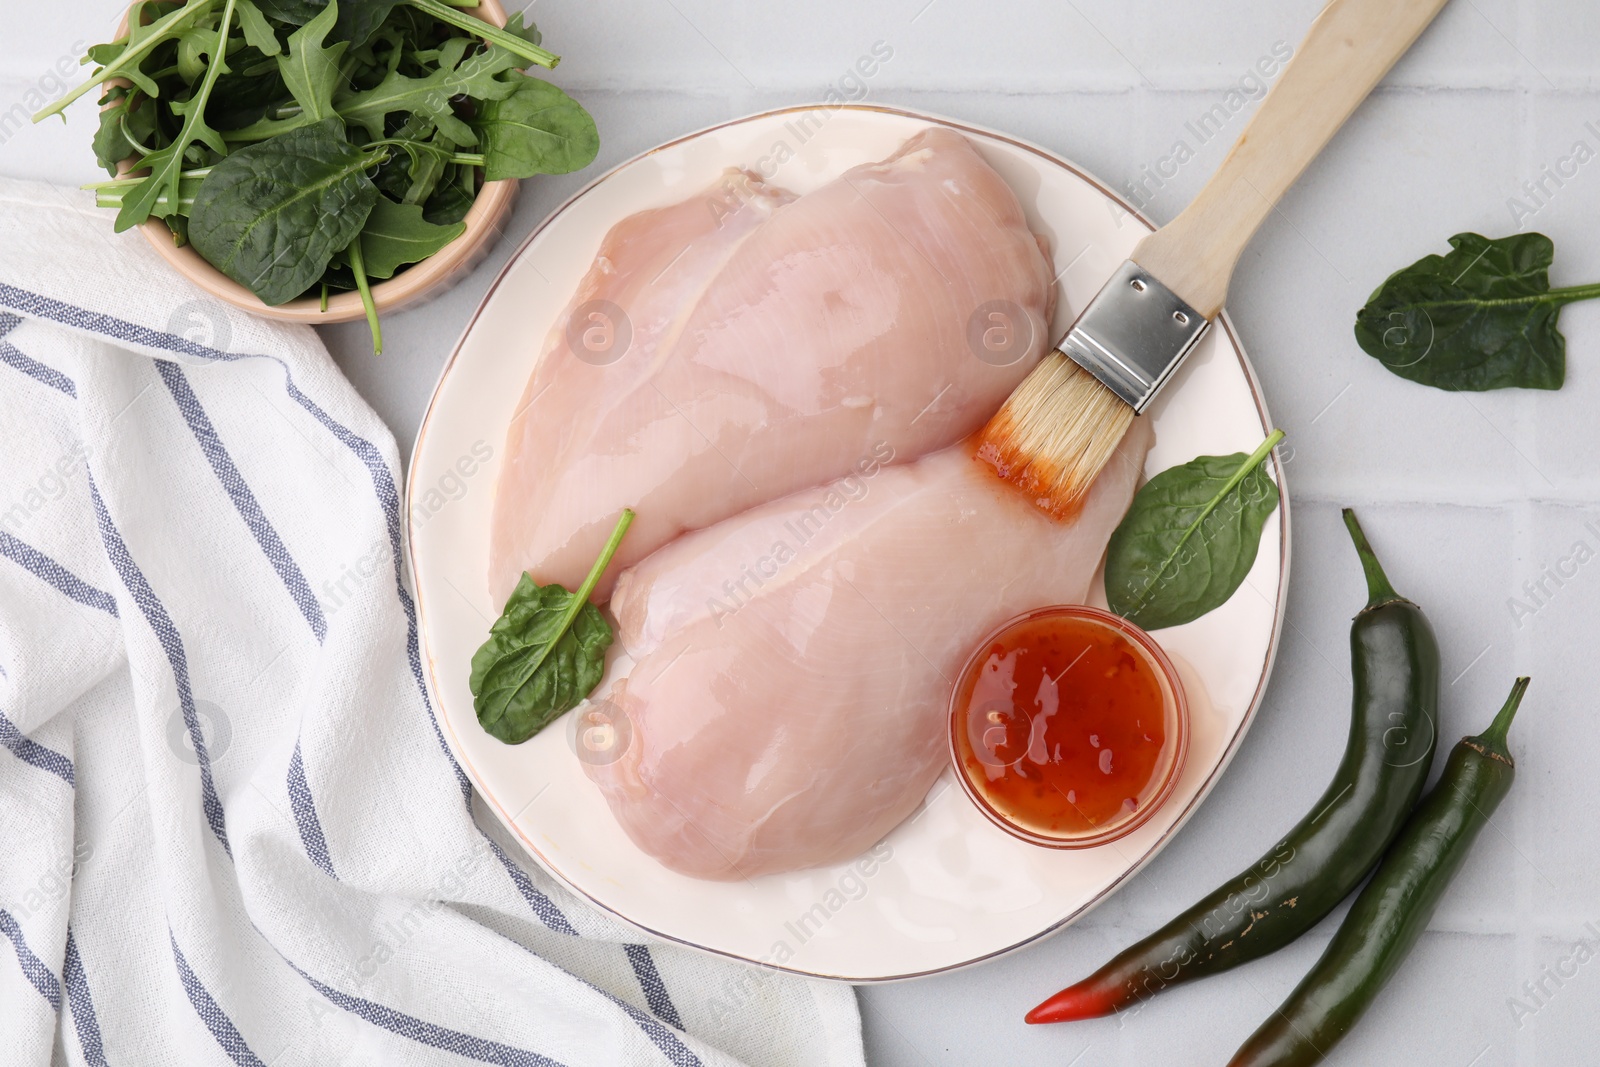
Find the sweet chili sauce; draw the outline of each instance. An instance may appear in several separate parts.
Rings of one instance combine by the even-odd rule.
[[[1073,607],[1034,611],[995,631],[973,655],[956,686],[951,715],[952,751],[968,791],[994,822],[1040,844],[1085,847],[1128,832],[1148,818],[1171,791],[1186,748],[1187,724],[1181,685],[1169,661],[1149,637],[1125,620],[1091,608]]]

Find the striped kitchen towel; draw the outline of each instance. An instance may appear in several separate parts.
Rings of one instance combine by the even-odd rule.
[[[760,972],[643,938],[583,904],[526,861],[479,802],[436,728],[420,666],[416,617],[400,552],[400,471],[391,435],[340,374],[310,328],[270,325],[208,299],[185,285],[136,234],[117,235],[84,194],[0,180],[0,748],[0,1060],[7,1064],[496,1064],[613,1067],[626,1064],[847,1066],[863,1063],[859,1019],[850,988]]]

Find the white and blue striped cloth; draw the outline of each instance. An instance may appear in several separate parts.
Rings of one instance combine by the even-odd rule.
[[[189,290],[135,234],[117,235],[81,193],[0,180],[0,904],[0,1060],[7,1064],[448,1064],[844,1067],[863,1063],[858,1013],[850,988],[766,974],[642,938],[585,906],[526,863],[479,804],[435,727],[420,668],[417,624],[400,557],[400,475],[392,436],[336,370],[312,331],[259,322]]]

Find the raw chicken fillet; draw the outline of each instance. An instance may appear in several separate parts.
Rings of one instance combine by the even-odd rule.
[[[538,582],[578,586],[625,506],[638,515],[608,574],[618,573],[679,536],[798,490],[844,476],[879,447],[908,460],[952,444],[980,428],[1046,349],[1052,271],[1011,190],[961,135],[930,127],[881,163],[861,166],[799,199],[737,171],[708,194],[627,218],[608,234],[590,271],[548,340],[510,427],[493,517],[489,585],[496,604],[502,604],[525,570]],[[1002,359],[980,358],[973,340],[998,323],[1020,338]],[[610,593],[609,578],[595,594],[603,602]]]
[[[674,541],[622,576],[612,603],[619,622],[618,641],[636,661],[609,697],[629,723],[632,741],[614,763],[585,766],[634,843],[672,869],[701,878],[733,879],[843,861],[866,849],[914,811],[947,761],[946,719],[952,682],[982,634],[1016,614],[1046,605],[1083,602],[1111,532],[1129,507],[1150,441],[1147,421],[1137,419],[1073,521],[1054,520],[1000,481],[963,444],[896,467],[868,460],[843,481],[778,500]]]

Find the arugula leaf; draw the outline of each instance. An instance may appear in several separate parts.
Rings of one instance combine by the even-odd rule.
[[[35,124],[51,114],[57,114],[93,88],[115,77],[125,77],[153,96],[158,95],[158,89],[138,68],[143,59],[158,45],[181,36],[187,29],[189,23],[212,10],[219,0],[190,0],[184,6],[147,25],[141,23],[143,3],[136,3],[129,8],[130,30],[125,43],[110,57],[113,46],[99,46],[88,51],[91,59],[103,65],[91,77],[33,116]]]
[[[473,126],[480,135],[485,163],[485,179],[527,178],[539,173],[566,174],[588,165],[597,155],[600,140],[594,121],[582,106],[553,84],[518,73],[508,78],[515,89],[508,97],[484,103]]]
[[[190,216],[190,240],[202,257],[272,306],[302,295],[316,283],[335,252],[348,246],[362,229],[380,194],[364,172],[376,162],[371,154],[348,142],[339,119],[332,118],[236,151],[215,165],[202,183]]]
[[[476,134],[456,116],[452,98],[463,94],[481,101],[494,100],[509,96],[515,86],[496,76],[515,67],[520,60],[512,52],[496,47],[467,54],[477,43],[463,36],[447,40],[438,50],[438,68],[420,79],[393,72],[374,88],[342,97],[338,102],[339,113],[351,124],[362,126],[373,139],[382,137],[386,118],[390,113],[409,112],[424,117],[457,145],[476,145]]]
[[[417,262],[432,255],[466,230],[464,222],[448,226],[435,225],[424,220],[422,207],[415,205],[398,204],[386,198],[379,198],[362,232],[360,242],[366,277],[380,279],[390,279],[401,266]]]
[[[201,80],[205,75],[210,57],[218,46],[218,23],[208,18],[193,25],[178,38],[176,70],[184,85],[191,85]]]
[[[114,231],[122,232],[153,216],[163,218],[179,212],[179,182],[190,148],[198,142],[214,150],[220,156],[227,154],[227,146],[219,134],[206,123],[204,115],[209,98],[219,76],[227,70],[225,56],[236,0],[227,0],[210,51],[211,58],[199,86],[187,100],[169,102],[168,107],[174,114],[183,116],[183,125],[171,143],[143,157],[139,162],[140,169],[148,169],[150,173],[140,186],[125,197],[114,224]]]
[[[1443,256],[1430,255],[1388,277],[1357,315],[1354,334],[1361,348],[1398,376],[1448,391],[1477,391],[1514,387],[1558,390],[1564,382],[1565,341],[1557,326],[1560,309],[1568,304],[1600,296],[1600,285],[1551,290],[1548,275],[1555,251],[1549,238],[1537,232],[1491,240],[1469,232],[1450,237],[1452,251]]]
[[[487,24],[438,0],[404,0],[411,6],[427,13],[436,19],[514,53],[527,62],[533,62],[547,68],[553,68],[560,62],[560,57],[538,46],[540,41],[540,35],[535,27],[524,27],[521,13],[515,13],[508,20],[505,28],[501,29]]]
[[[237,10],[242,34],[246,42],[266,56],[277,56],[280,52],[282,47],[273,28],[261,10],[253,0],[237,0]]]
[[[1111,610],[1150,631],[1193,621],[1226,602],[1239,587],[1254,563],[1265,521],[1278,506],[1279,491],[1264,469],[1264,460],[1285,434],[1276,429],[1252,455],[1204,456],[1158,474],[1139,490],[1128,512],[1110,539],[1103,582]]]
[[[635,512],[625,509],[601,554],[577,592],[570,593],[557,583],[540,587],[525,573],[485,643],[473,656],[470,683],[479,720],[486,731],[507,744],[521,744],[588,696],[600,682],[604,669],[604,653],[613,641],[612,630],[596,607],[588,599],[631,524]]]
[[[313,122],[331,118],[335,113],[332,99],[341,79],[340,60],[348,46],[342,41],[326,47],[322,44],[338,18],[338,4],[331,0],[324,11],[289,36],[287,54],[279,57],[278,64],[283,81],[296,102],[301,106],[303,119]]]

